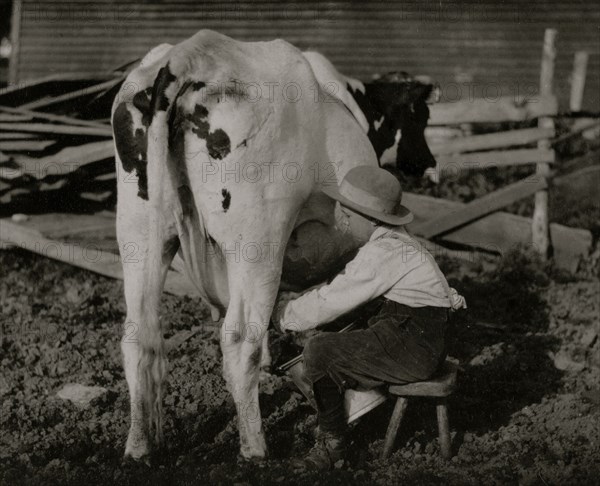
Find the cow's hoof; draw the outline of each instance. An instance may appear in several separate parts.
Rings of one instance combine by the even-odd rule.
[[[124,458],[129,458],[135,462],[144,463],[150,465],[150,455],[152,450],[150,441],[148,440],[146,434],[142,431],[134,428],[133,427],[128,436],[124,453]]]
[[[146,454],[139,457],[135,457],[129,453],[125,453],[122,460],[122,465],[125,467],[137,467],[142,466],[147,467],[151,467],[150,455]]]

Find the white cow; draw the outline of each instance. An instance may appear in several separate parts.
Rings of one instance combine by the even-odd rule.
[[[226,310],[222,330],[223,370],[237,409],[242,457],[261,458],[267,454],[258,405],[258,380],[261,346],[279,286],[284,258],[293,271],[305,270],[304,281],[318,280],[341,255],[359,244],[345,232],[345,222],[334,217],[334,203],[318,191],[323,184],[336,183],[352,167],[362,164],[377,165],[376,155],[363,129],[341,103],[315,101],[316,78],[303,54],[284,40],[243,43],[205,29],[177,46],[162,45],[152,50],[127,79],[113,106],[113,126],[118,170],[137,177],[118,177],[117,231],[123,262],[127,316],[122,348],[131,404],[131,424],[124,455],[145,461],[154,444],[161,441],[162,390],[167,368],[164,343],[159,321],[159,303],[167,270],[176,252],[183,259],[187,273],[202,297],[217,312]],[[296,251],[309,239],[313,244],[312,263],[306,266]],[[129,254],[133,243],[138,250],[133,259]],[[287,243],[293,231],[295,242]],[[133,86],[135,95],[126,95]]]

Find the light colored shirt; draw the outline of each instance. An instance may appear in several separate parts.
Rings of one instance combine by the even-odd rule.
[[[383,295],[388,299],[412,307],[450,307],[455,308],[466,307],[464,300],[455,290],[450,288],[430,253],[401,227],[392,227],[380,226],[375,230],[370,239],[359,251],[355,258],[347,264],[346,268],[329,283],[310,290],[286,304],[282,302],[278,303],[276,317],[280,322],[281,329],[291,331],[303,331],[331,321],[363,304]]]

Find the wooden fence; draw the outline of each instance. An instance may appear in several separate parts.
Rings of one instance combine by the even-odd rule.
[[[521,122],[537,119],[538,127],[430,141],[430,146],[438,162],[436,171],[439,178],[458,175],[462,171],[484,170],[491,167],[519,166],[530,165],[533,173],[527,177],[466,204],[407,194],[407,204],[416,211],[417,219],[410,228],[416,235],[429,239],[434,238],[502,253],[518,244],[531,244],[544,260],[552,255],[559,266],[574,270],[580,257],[586,254],[591,246],[592,238],[590,232],[548,223],[548,192],[551,188],[551,165],[555,163],[555,154],[550,142],[555,136],[553,116],[558,115],[558,103],[552,92],[552,84],[554,68],[556,30],[546,29],[542,54],[539,95],[528,99],[504,97],[493,100],[479,99],[454,103],[444,103],[431,106],[430,126],[488,123]],[[530,219],[495,211],[529,196],[535,196],[534,216]]]

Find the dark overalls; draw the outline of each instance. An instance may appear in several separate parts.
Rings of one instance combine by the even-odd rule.
[[[322,431],[337,433],[342,433],[346,426],[344,407],[344,391],[348,388],[370,389],[383,384],[402,384],[429,379],[446,358],[446,342],[451,312],[450,308],[434,307],[414,308],[380,297],[379,311],[368,320],[368,328],[344,333],[330,332],[321,332],[310,339],[304,349],[305,377],[312,382],[318,409],[319,426]]]

